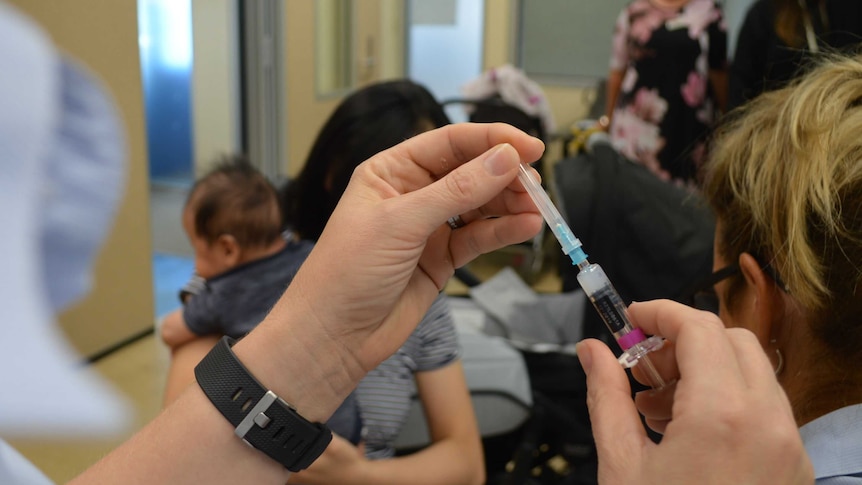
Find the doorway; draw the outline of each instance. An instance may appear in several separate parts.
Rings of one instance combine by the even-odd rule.
[[[192,250],[182,229],[181,216],[187,193],[197,175],[202,173],[223,154],[241,151],[242,116],[240,110],[239,4],[237,0],[138,0],[139,43],[146,118],[150,184],[150,211],[155,312],[158,318],[179,307],[178,291],[193,274]]]
[[[485,0],[408,0],[408,33],[407,74],[409,78],[426,86],[439,101],[464,97],[461,93],[461,86],[480,76],[482,72]],[[453,122],[467,121],[462,108],[450,106],[445,109]]]

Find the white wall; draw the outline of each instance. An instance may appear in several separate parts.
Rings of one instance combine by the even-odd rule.
[[[408,77],[426,86],[438,100],[444,101],[448,99],[461,97],[461,85],[479,76],[482,72],[485,7],[485,0],[453,0],[442,2],[435,0],[412,0],[408,3],[411,14],[408,36]],[[454,15],[421,15],[432,5],[439,9],[454,9]],[[439,23],[433,23],[445,19],[454,19],[454,23],[449,23],[445,20]]]
[[[748,9],[755,0],[725,0],[723,7],[725,15],[725,19],[728,27],[728,56],[731,60],[735,52],[736,40],[745,15]]]
[[[239,128],[240,124],[238,77],[239,73],[237,51],[236,0],[193,0],[192,9],[194,62],[192,95],[195,171],[198,175],[206,171],[217,156],[240,150]]]

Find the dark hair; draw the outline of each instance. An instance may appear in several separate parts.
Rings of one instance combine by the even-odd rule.
[[[428,129],[440,127],[450,122],[440,105],[425,87],[407,80],[398,80],[369,85],[345,98],[329,118],[318,135],[300,174],[283,189],[280,195],[285,225],[306,239],[317,240],[348,183],[355,168],[368,158]]]
[[[221,158],[211,170],[194,184],[186,202],[186,208],[194,212],[194,228],[196,235],[211,243],[224,234],[232,235],[241,247],[264,247],[281,236],[281,215],[276,190],[266,177],[259,171],[243,155],[229,155]]]

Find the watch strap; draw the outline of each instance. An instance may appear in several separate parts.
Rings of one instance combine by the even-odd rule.
[[[323,424],[310,422],[297,413],[292,406],[259,383],[238,359],[230,347],[236,342],[229,337],[223,337],[195,368],[195,374],[198,384],[213,404],[235,428],[235,433],[253,447],[261,451],[294,473],[306,468],[321,455],[331,440],[331,431]]]

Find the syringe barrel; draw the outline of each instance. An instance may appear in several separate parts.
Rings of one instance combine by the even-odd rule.
[[[660,349],[664,342],[660,337],[654,336],[647,338],[642,330],[633,326],[628,317],[627,307],[599,265],[590,264],[585,260],[579,265],[580,269],[577,278],[580,284],[623,351],[618,360],[628,369],[642,362],[650,386],[656,389],[664,388],[666,383],[653,365],[648,356],[650,352]]]
[[[601,267],[596,264],[589,264],[578,273],[577,278],[581,286],[607,326],[617,340],[623,345],[620,340],[630,333],[635,330],[630,321],[627,314],[627,307],[609,280]]]

